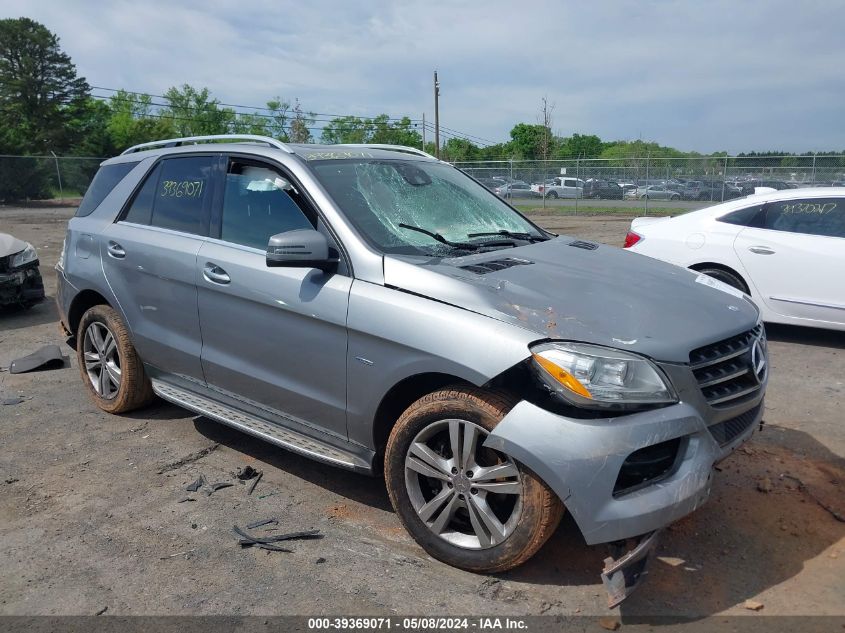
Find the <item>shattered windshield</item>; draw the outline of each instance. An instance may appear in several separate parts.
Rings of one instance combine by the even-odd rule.
[[[441,256],[457,256],[466,254],[475,247],[523,245],[529,241],[546,239],[546,235],[483,187],[453,167],[444,164],[412,160],[335,160],[312,163],[316,175],[340,208],[360,232],[384,253]]]

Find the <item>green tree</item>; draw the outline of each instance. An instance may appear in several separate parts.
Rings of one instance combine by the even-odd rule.
[[[532,159],[542,154],[542,146],[544,139],[548,138],[551,134],[550,130],[542,125],[534,124],[519,123],[510,131],[511,140],[510,144],[513,156],[513,158],[522,159]]]
[[[225,134],[229,132],[237,116],[232,108],[221,108],[218,100],[210,97],[209,89],[205,88],[198,90],[185,83],[181,88],[171,87],[164,95],[168,105],[163,114],[171,123],[176,135],[180,137],[187,136]]]
[[[325,125],[321,133],[321,142],[331,144],[365,143],[370,142],[373,131],[373,126],[370,120],[360,118],[353,116],[346,116],[333,119]]]
[[[61,51],[58,38],[43,25],[28,18],[0,19],[0,135],[0,154],[44,154],[53,151],[59,154],[68,152],[78,141],[85,128],[82,123],[88,103],[89,87],[84,78],[78,76],[76,69],[69,56]],[[0,199],[9,200],[49,196],[52,176],[49,166],[31,159],[28,165],[8,159],[0,163]]]
[[[605,145],[597,135],[582,135],[575,132],[571,137],[559,139],[558,146],[556,152],[556,157],[561,158],[594,158],[599,156],[602,152]]]
[[[135,144],[173,137],[178,134],[175,128],[173,118],[160,115],[152,104],[152,98],[148,95],[134,94],[121,90],[112,97],[109,104],[110,114],[106,127],[111,142],[115,148],[121,151]]]

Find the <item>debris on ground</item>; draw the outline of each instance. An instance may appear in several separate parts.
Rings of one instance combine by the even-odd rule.
[[[757,482],[757,490],[764,493],[768,493],[772,491],[773,487],[772,483],[770,478],[765,477]]]
[[[185,497],[181,499],[176,503],[192,502],[197,500],[196,499],[191,497]]]
[[[612,631],[616,631],[621,627],[621,623],[618,619],[610,617],[601,617],[598,622],[601,627],[607,630]]]
[[[98,616],[102,615],[108,610],[108,606],[105,606],[97,611],[94,616]]]
[[[219,447],[219,443],[214,443],[202,449],[177,460],[161,466],[157,473],[158,474],[163,474],[170,471],[175,470],[185,465],[196,462],[211,453]]]
[[[49,370],[70,367],[68,356],[63,355],[60,348],[56,345],[47,345],[33,353],[18,359],[13,360],[10,365],[8,370],[10,374],[18,374],[38,370]]]
[[[19,397],[12,397],[10,398],[6,398],[1,401],[2,405],[11,406],[19,404],[24,402],[24,399]]]
[[[235,524],[233,530],[235,534],[241,537],[238,542],[243,547],[248,547],[255,546],[272,551],[291,552],[291,550],[278,547],[272,544],[283,541],[302,539],[320,539],[324,537],[319,530],[314,530],[302,531],[264,537],[256,537],[244,531]]]
[[[5,485],[6,484],[10,484],[14,483],[19,482],[19,479],[15,477],[11,477],[4,480]]]
[[[257,475],[254,479],[249,489],[247,494],[250,495],[252,494],[263,475],[263,472],[259,471]]]
[[[315,564],[322,564],[326,562],[326,559],[323,557],[318,557],[315,562]]]
[[[258,471],[249,465],[244,468],[239,468],[235,476],[240,480],[244,482],[254,478],[259,475],[260,471]]]
[[[680,558],[672,557],[658,556],[656,559],[671,566],[676,567],[683,565],[686,561]]]
[[[209,485],[206,489],[206,495],[211,496],[215,492],[221,489],[231,487],[235,484],[228,482],[218,482]]]
[[[186,487],[186,490],[190,492],[195,492],[199,490],[202,486],[206,484],[206,479],[205,481],[204,475],[200,474],[199,478]]]
[[[160,560],[166,560],[174,558],[180,556],[184,556],[187,561],[190,557],[190,554],[196,550],[193,547],[192,549],[179,552],[166,556],[160,557]]]
[[[750,610],[755,611],[759,611],[764,608],[764,604],[760,602],[753,600],[749,599],[744,602],[744,608]]]
[[[246,525],[246,529],[253,529],[270,524],[278,524],[278,519],[274,517],[265,519],[259,520]]]

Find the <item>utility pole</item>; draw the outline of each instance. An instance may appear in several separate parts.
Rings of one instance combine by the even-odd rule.
[[[435,155],[439,160],[440,156],[439,127],[439,102],[440,88],[437,71],[434,71],[434,97],[435,119]]]
[[[422,150],[425,151],[426,145],[426,128],[425,113],[423,113],[422,118]]]

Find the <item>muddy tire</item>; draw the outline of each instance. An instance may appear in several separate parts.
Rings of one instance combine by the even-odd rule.
[[[128,330],[119,314],[108,305],[98,305],[91,308],[82,316],[77,331],[77,359],[82,380],[89,394],[99,408],[110,413],[125,413],[149,404],[155,398],[150,382],[146,375],[141,361],[132,345]]]
[[[385,478],[392,505],[408,532],[433,557],[450,565],[473,572],[501,572],[517,566],[531,558],[556,529],[563,514],[563,505],[555,493],[528,468],[505,455],[482,446],[484,440],[516,402],[506,394],[457,385],[431,393],[416,401],[401,416],[390,434],[385,457]]]

